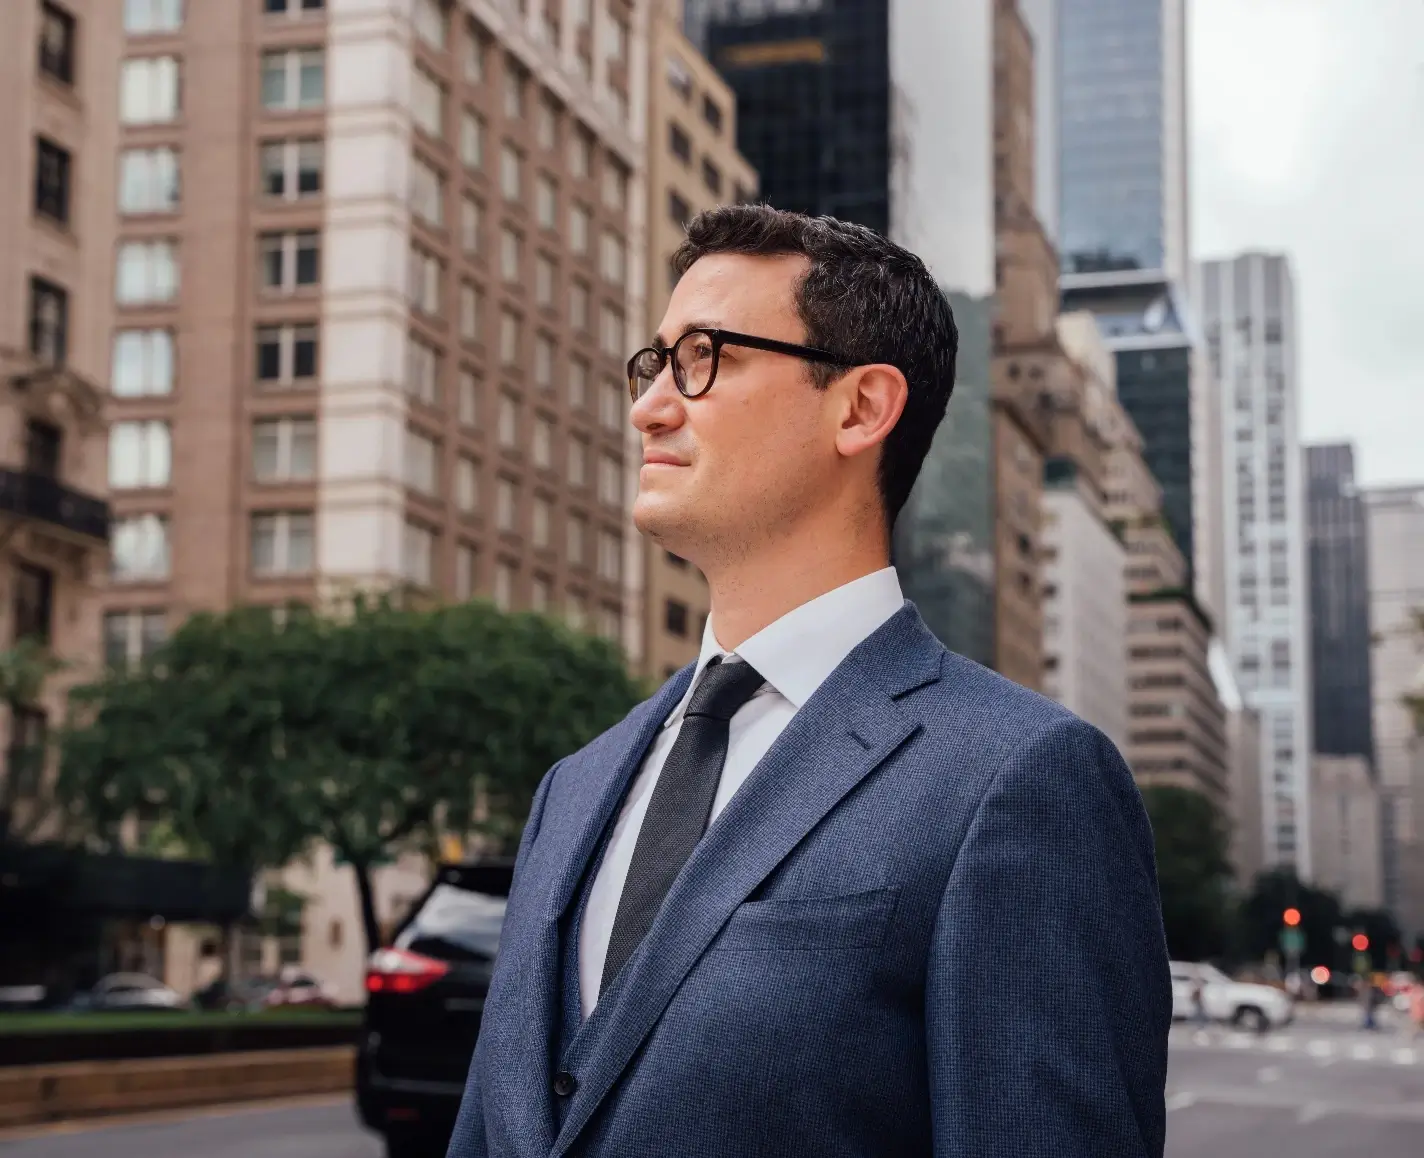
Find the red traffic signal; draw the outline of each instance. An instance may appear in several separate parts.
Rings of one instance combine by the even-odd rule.
[[[1290,927],[1295,927],[1300,925],[1302,918],[1299,909],[1292,907],[1285,910],[1283,916],[1284,924]]]
[[[1369,946],[1369,938],[1364,933],[1357,933],[1352,940],[1352,946],[1356,951],[1361,952],[1368,950]]]

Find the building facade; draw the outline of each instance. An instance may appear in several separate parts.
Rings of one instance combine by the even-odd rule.
[[[1370,673],[1370,627],[1367,525],[1364,502],[1355,480],[1353,447],[1346,443],[1305,448],[1306,514],[1308,545],[1312,714],[1315,752],[1331,755],[1357,755],[1374,762]]]
[[[650,12],[648,95],[646,325],[637,342],[641,346],[657,332],[676,278],[670,261],[685,236],[684,227],[692,215],[720,204],[755,200],[758,177],[737,149],[737,103],[733,92],[682,32],[681,4],[675,0],[658,0]],[[663,680],[697,656],[711,600],[705,578],[694,566],[648,541],[642,542],[644,579],[641,668],[647,676]],[[641,447],[635,432],[629,467],[634,479],[641,460]]]
[[[67,0],[64,4],[28,1],[14,6],[0,50],[0,86],[8,114],[0,131],[0,167],[12,175],[0,188],[0,443],[0,648],[43,647],[69,666],[44,682],[31,702],[3,714],[5,766],[0,774],[0,837],[40,838],[54,834],[46,784],[51,768],[48,737],[61,721],[68,686],[98,675],[99,621],[95,595],[105,582],[110,516],[105,495],[104,389],[107,378],[114,231],[113,162],[117,129],[112,97],[118,82],[120,31],[116,6],[93,0]]]
[[[1194,278],[1212,368],[1222,390],[1221,444],[1228,449],[1224,478],[1231,550],[1227,568],[1223,639],[1246,701],[1263,715],[1262,766],[1266,769],[1265,842],[1268,863],[1293,865],[1305,880],[1311,877],[1310,755],[1313,750],[1304,505],[1299,428],[1294,291],[1289,261],[1280,255],[1246,254],[1234,259],[1201,263]]]
[[[1260,713],[1247,705],[1241,694],[1228,656],[1219,639],[1213,639],[1208,656],[1209,667],[1226,716],[1227,747],[1230,776],[1229,807],[1230,835],[1229,858],[1238,887],[1244,893],[1249,892],[1256,878],[1263,868],[1263,803],[1261,773]]]
[[[1359,755],[1316,755],[1312,758],[1312,860],[1315,886],[1336,893],[1345,909],[1379,909],[1384,902],[1381,811],[1379,787],[1369,760]]]
[[[1424,642],[1416,616],[1424,606],[1424,486],[1373,487],[1364,491],[1368,541],[1370,588],[1371,676],[1375,765],[1380,788],[1383,818],[1384,901],[1409,939],[1424,933],[1424,741],[1417,732],[1415,719],[1404,701],[1406,695],[1424,699]]]
[[[894,557],[903,585],[931,628],[947,645],[987,665],[995,662],[995,435],[990,387],[991,327],[994,317],[993,0],[866,0],[851,5],[825,0],[686,0],[685,29],[737,94],[739,149],[759,174],[761,199],[780,208],[840,217],[887,233],[923,258],[952,305],[961,335],[956,392],[912,496],[895,527]],[[942,110],[956,110],[946,123]]]

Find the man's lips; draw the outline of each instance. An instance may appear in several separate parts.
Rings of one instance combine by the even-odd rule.
[[[643,458],[643,465],[649,465],[658,464],[676,466],[683,466],[688,465],[669,453],[652,450],[645,450]]]

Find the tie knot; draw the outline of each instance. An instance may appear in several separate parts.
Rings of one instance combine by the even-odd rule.
[[[766,681],[750,664],[742,661],[725,662],[718,656],[712,660],[704,670],[687,708],[685,715],[707,717],[728,721],[757,691]]]

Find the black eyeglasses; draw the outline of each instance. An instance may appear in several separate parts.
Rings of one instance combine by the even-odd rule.
[[[723,346],[732,345],[782,354],[812,362],[838,366],[853,365],[844,359],[818,348],[713,328],[701,328],[687,331],[670,347],[650,346],[635,353],[627,365],[630,396],[635,403],[647,390],[671,361],[675,385],[684,397],[694,398],[706,393],[714,383]]]

